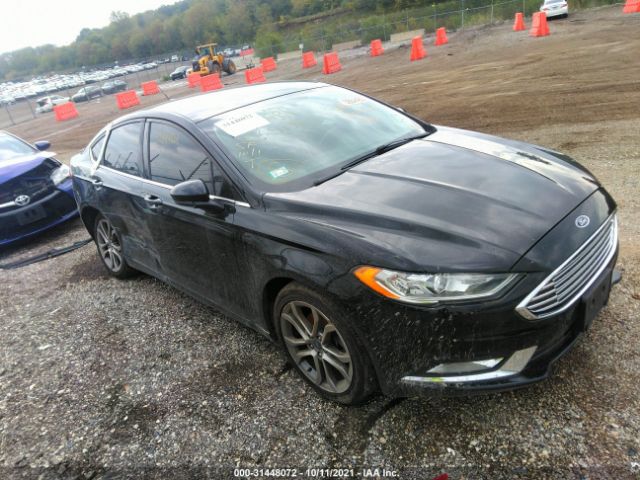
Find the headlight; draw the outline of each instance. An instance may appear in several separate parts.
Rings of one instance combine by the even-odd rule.
[[[399,272],[368,266],[362,266],[355,270],[354,274],[359,280],[372,289],[386,297],[409,303],[422,304],[431,304],[443,301],[456,301],[474,299],[492,296],[504,289],[517,278],[516,274],[439,273],[435,274],[422,274]]]
[[[58,185],[70,177],[70,170],[68,166],[63,164],[58,169],[54,170],[50,177],[54,184],[54,185]]]

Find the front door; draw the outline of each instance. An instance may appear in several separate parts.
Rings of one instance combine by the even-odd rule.
[[[213,177],[214,163],[206,149],[185,130],[171,123],[160,121],[149,121],[147,125],[147,181],[143,181],[143,195],[146,205],[146,218],[153,237],[154,247],[159,255],[161,271],[166,280],[210,302],[232,310],[233,293],[228,289],[228,277],[235,274],[234,240],[236,236],[233,224],[233,207],[218,215],[202,209],[178,204],[171,198],[170,189],[175,185],[186,180],[199,179],[204,181],[210,192],[214,191]]]

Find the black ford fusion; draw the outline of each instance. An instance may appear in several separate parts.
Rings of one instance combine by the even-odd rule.
[[[7,132],[0,131],[0,247],[22,240],[66,221],[78,215],[77,207],[73,197],[69,168],[54,158],[55,154],[47,151],[51,143],[41,140],[32,145]]]
[[[72,162],[74,191],[83,221],[96,242],[100,258],[111,274],[122,278],[138,270],[157,277],[279,342],[300,375],[325,397],[346,404],[361,402],[378,389],[390,397],[432,392],[452,393],[510,389],[546,378],[552,363],[574,344],[608,300],[617,253],[616,204],[588,170],[562,154],[544,148],[472,132],[431,125],[359,93],[322,83],[274,83],[222,91],[184,99],[126,116],[106,126]]]

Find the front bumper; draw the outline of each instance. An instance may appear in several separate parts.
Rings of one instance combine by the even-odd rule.
[[[43,198],[18,209],[7,211],[0,210],[0,246],[7,245],[39,233],[64,222],[78,215],[77,206],[73,196],[71,179],[62,183]],[[44,210],[44,217],[30,223],[22,223],[19,218],[20,214],[33,208]]]
[[[482,393],[516,389],[542,380],[549,376],[553,363],[571,349],[589,326],[585,317],[585,305],[579,300],[561,314],[540,320],[527,320],[515,312],[516,302],[510,302],[510,306],[503,310],[489,307],[483,312],[432,310],[401,306],[395,303],[382,301],[365,307],[361,304],[358,308],[360,315],[370,308],[381,318],[386,319],[383,329],[364,333],[382,390],[387,396],[450,395]],[[472,362],[487,364],[488,368],[452,373],[435,373],[441,366],[453,364],[462,366]],[[594,289],[603,279],[612,277],[618,250],[594,284]]]

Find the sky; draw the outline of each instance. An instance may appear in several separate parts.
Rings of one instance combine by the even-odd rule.
[[[159,7],[164,4],[171,4],[178,0],[0,0],[0,53],[14,50],[30,46],[37,46],[45,44],[66,45],[74,41],[82,28],[98,28],[108,25],[110,14],[113,10],[125,11],[131,15]]]

